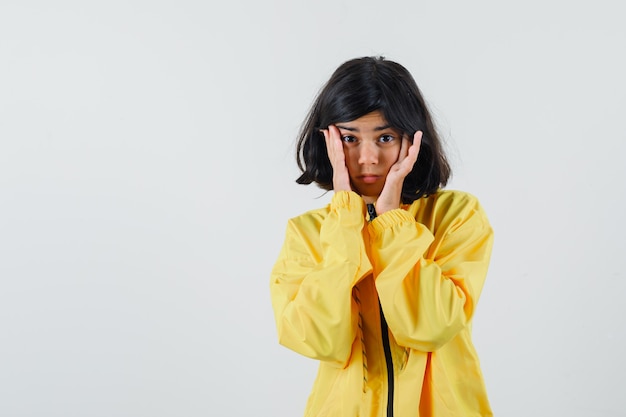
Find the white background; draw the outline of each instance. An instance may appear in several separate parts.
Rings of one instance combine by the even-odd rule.
[[[269,274],[282,242],[287,219],[330,200],[318,188],[295,185],[294,142],[300,125],[317,91],[339,64],[353,57],[381,54],[406,66],[413,74],[431,106],[451,156],[455,176],[449,187],[469,191],[479,197],[495,228],[496,238],[491,267],[475,320],[474,333],[493,407],[498,416],[626,416],[624,385],[626,343],[623,270],[626,205],[625,193],[626,33],[621,2],[543,1],[506,2],[330,1],[218,2],[194,1],[0,1],[0,416],[278,416],[301,416],[317,364],[278,345],[269,296]]]

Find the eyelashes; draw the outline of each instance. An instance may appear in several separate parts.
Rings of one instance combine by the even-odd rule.
[[[357,141],[355,137],[350,135],[342,135],[341,140],[344,142],[349,143],[353,143]]]
[[[377,138],[377,143],[386,144],[394,142],[397,139],[396,136],[388,134],[384,134]],[[349,135],[343,135],[342,134],[341,139],[344,143],[354,143],[358,142],[358,140],[355,136]]]

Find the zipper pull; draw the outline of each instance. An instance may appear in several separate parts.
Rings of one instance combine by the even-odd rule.
[[[370,223],[375,217],[376,219],[377,215],[374,204],[368,203],[367,206],[367,211],[369,215],[369,217]]]

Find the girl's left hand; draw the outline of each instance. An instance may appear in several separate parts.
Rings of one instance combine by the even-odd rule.
[[[388,172],[383,189],[375,204],[376,211],[379,215],[387,211],[400,208],[402,188],[405,177],[410,173],[417,159],[421,143],[422,135],[422,131],[417,131],[414,135],[412,145],[407,136],[403,137],[398,159]]]

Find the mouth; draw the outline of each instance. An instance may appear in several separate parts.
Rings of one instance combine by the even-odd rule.
[[[369,184],[377,182],[380,178],[380,176],[379,175],[370,174],[366,174],[359,176],[359,178],[362,182]]]

